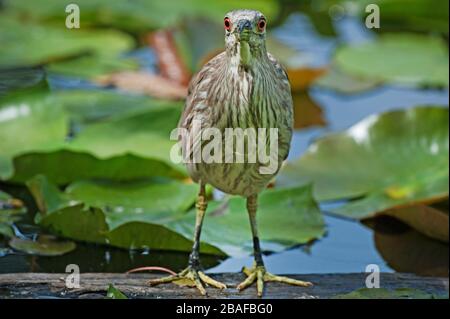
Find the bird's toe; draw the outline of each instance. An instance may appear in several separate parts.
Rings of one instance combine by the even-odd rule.
[[[236,287],[240,291],[246,288],[256,282],[257,289],[257,293],[258,297],[262,297],[264,291],[264,287],[266,282],[277,282],[303,287],[309,287],[313,285],[311,282],[303,281],[294,279],[287,277],[282,276],[274,275],[266,271],[264,266],[255,266],[252,268],[248,268],[244,267],[243,271],[248,277]]]
[[[208,276],[203,272],[191,267],[189,267],[184,270],[178,274],[161,278],[153,279],[148,281],[149,285],[153,286],[165,283],[173,283],[182,286],[193,287],[197,288],[202,295],[207,295],[206,291],[205,286],[206,285],[220,289],[225,289],[228,287],[226,285]]]

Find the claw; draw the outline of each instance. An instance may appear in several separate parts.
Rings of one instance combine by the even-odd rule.
[[[240,291],[244,289],[253,283],[256,277],[256,272],[254,272],[249,275],[248,276],[244,281],[237,286],[237,289]]]
[[[257,273],[257,293],[258,297],[261,297],[263,293],[264,286],[265,274],[265,269],[261,270],[258,270]]]
[[[266,275],[266,281],[286,283],[287,284],[299,286],[304,287],[309,287],[314,285],[310,282],[303,281],[299,280],[291,279],[293,278],[279,276],[268,273]]]
[[[154,286],[159,284],[172,282],[178,279],[179,275],[170,275],[172,276],[163,277],[161,278],[148,280],[147,283],[148,284],[151,286]]]
[[[252,284],[256,281],[257,293],[258,297],[262,297],[264,290],[264,282],[277,282],[304,287],[309,287],[313,285],[311,282],[302,281],[280,276],[274,275],[266,271],[265,266],[257,266],[250,269],[245,267],[244,266],[243,271],[248,277],[241,283],[236,287],[240,291],[246,288]]]
[[[225,289],[228,287],[226,285],[213,279],[202,272],[190,267],[188,267],[178,274],[161,278],[149,280],[147,283],[153,286],[165,283],[173,283],[185,286],[196,287],[203,296],[207,295],[206,291],[203,284],[206,284],[213,287],[220,289]]]
[[[198,274],[201,280],[205,283],[216,288],[221,289],[226,289],[227,287],[226,285],[220,282],[215,280],[203,273],[204,272],[199,271]]]
[[[206,291],[201,282],[199,278],[197,273],[195,273],[193,281],[194,281],[195,285],[200,292],[201,294],[205,296],[206,295]]]

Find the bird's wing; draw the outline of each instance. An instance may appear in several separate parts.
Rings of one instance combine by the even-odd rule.
[[[192,78],[188,87],[188,93],[182,115],[177,127],[185,129],[190,132],[194,119],[204,119],[201,123],[201,128],[208,127],[210,118],[202,116],[203,112],[207,114],[211,106],[208,102],[207,93],[214,76],[217,72],[217,70],[223,62],[225,55],[225,51],[212,59],[202,67],[202,69]],[[181,139],[182,149],[187,152],[184,156],[188,159],[193,158],[193,152],[197,147],[198,143],[202,143],[201,139],[195,138],[191,141],[191,138],[187,139]],[[191,177],[194,181],[198,181],[197,170],[195,165],[188,165],[188,170]],[[186,143],[193,143],[191,145]]]
[[[277,76],[284,82],[286,83],[290,90],[290,86],[287,72],[285,68],[280,64],[272,54],[268,53],[267,54],[269,59],[272,63],[276,71]]]
[[[225,55],[225,51],[213,57],[210,61],[206,63],[198,73],[194,75],[189,84],[188,88],[188,92],[183,112],[179,122],[178,127],[188,128],[194,114],[193,109],[198,102],[200,102],[199,99],[203,100],[202,102],[206,103],[206,98],[205,98],[199,94],[202,86],[202,82],[212,80],[208,77],[216,72],[213,72],[218,68],[223,61]]]
[[[286,132],[288,132],[286,136],[281,135],[279,142],[281,144],[286,144],[288,150],[292,136],[293,124],[294,119],[293,116],[293,103],[290,84],[287,72],[283,66],[268,52],[268,57],[274,66],[275,72],[279,79],[284,83],[285,87],[283,91],[284,92],[283,103],[280,107],[286,107],[286,112],[279,112],[285,115],[285,121],[283,121],[285,124]],[[285,160],[288,155],[288,151],[282,155],[282,159]]]

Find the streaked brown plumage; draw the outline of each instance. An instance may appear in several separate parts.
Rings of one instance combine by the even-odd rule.
[[[254,281],[258,281],[258,295],[262,294],[263,281],[280,281],[303,286],[310,284],[272,275],[265,271],[260,248],[256,224],[256,212],[257,194],[264,189],[278,171],[283,161],[288,155],[292,133],[293,121],[293,108],[289,82],[285,71],[272,55],[266,51],[265,41],[266,31],[266,20],[261,12],[250,10],[238,10],[227,13],[224,19],[226,50],[209,61],[191,81],[184,111],[180,120],[179,126],[191,132],[194,121],[201,121],[201,128],[217,128],[222,132],[227,128],[278,128],[278,148],[277,169],[271,174],[260,174],[261,163],[251,163],[188,163],[187,168],[193,180],[200,184],[200,192],[197,205],[197,219],[193,251],[190,257],[188,268],[177,276],[165,278],[151,282],[155,284],[173,281],[181,277],[189,279],[205,295],[202,281],[218,288],[226,288],[223,284],[216,282],[199,271],[199,244],[202,221],[207,206],[204,190],[205,184],[209,184],[226,193],[240,195],[246,198],[252,229],[255,254],[255,267],[248,271],[248,279],[237,288],[243,289]],[[193,151],[193,144],[188,148]]]
[[[214,127],[222,130],[226,128],[279,128],[279,166],[288,155],[293,123],[292,99],[287,75],[278,62],[265,49],[265,31],[254,33],[250,36],[251,56],[249,63],[245,65],[241,64],[240,53],[240,41],[236,41],[231,31],[227,36],[227,50],[210,60],[191,81],[185,107],[179,126],[190,130],[192,122],[196,119],[202,121],[202,128]],[[242,164],[235,163],[225,164],[209,164],[201,163],[188,165],[189,172],[194,180],[209,184],[226,193],[240,195],[247,197],[256,194],[262,190],[272,178],[274,174],[259,174],[260,163]],[[255,24],[263,16],[260,12],[239,10],[226,15],[232,19],[242,19],[247,17]]]

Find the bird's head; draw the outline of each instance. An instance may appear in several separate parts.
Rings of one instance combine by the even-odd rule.
[[[224,19],[225,39],[227,53],[230,57],[235,58],[243,65],[249,65],[252,63],[252,59],[266,55],[265,41],[266,33],[266,28],[267,22],[265,17],[261,12],[253,10],[235,10],[226,14]]]

